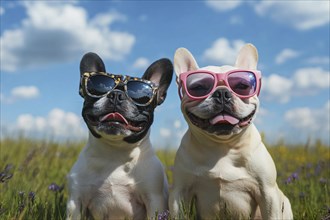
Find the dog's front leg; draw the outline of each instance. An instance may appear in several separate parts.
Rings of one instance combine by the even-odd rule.
[[[172,218],[177,219],[187,219],[187,214],[188,214],[187,210],[189,210],[192,200],[194,192],[192,187],[195,182],[196,176],[195,174],[187,171],[188,164],[193,164],[193,162],[184,163],[187,152],[183,148],[179,148],[175,161],[174,169],[173,174],[173,183],[172,190],[170,194],[169,203],[170,213]]]
[[[168,210],[168,206],[167,201],[168,203],[168,197],[163,195],[164,194],[151,194],[153,195],[149,195],[149,200],[146,206],[147,210],[147,214],[148,218],[153,219],[155,218],[157,213],[162,213]]]
[[[170,211],[172,217],[179,217],[180,205],[182,198],[181,194],[178,189],[174,189],[173,192],[170,193],[169,201],[169,205]]]
[[[79,200],[74,198],[71,196],[67,203],[67,220],[80,220],[81,218],[81,202],[79,202]]]
[[[192,201],[193,196],[188,194],[184,192],[186,190],[180,190],[182,191],[175,190],[170,194],[169,203],[171,217],[174,219],[189,219],[189,213],[191,209]]]
[[[249,167],[254,174],[259,183],[260,194],[257,197],[258,205],[259,205],[262,217],[264,220],[269,219],[292,219],[293,217],[291,209],[291,206],[289,201],[278,187],[276,181],[277,174],[275,165],[270,155],[265,146],[262,144],[253,152],[253,156],[249,162]]]
[[[260,204],[259,204],[261,212],[262,217],[264,220],[269,219],[293,219],[293,215],[291,210],[291,206],[289,201],[279,189],[275,183],[275,186],[271,187],[264,187],[264,190],[262,190],[262,196]]]
[[[282,199],[282,205],[281,210],[283,215],[283,219],[293,219],[293,215],[291,205],[289,200],[281,191]]]

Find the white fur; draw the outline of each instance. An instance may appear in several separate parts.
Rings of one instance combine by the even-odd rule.
[[[68,177],[70,196],[67,205],[68,214],[66,219],[72,219],[76,220],[81,218],[81,211],[87,208],[95,219],[144,219],[147,217],[154,217],[156,212],[162,212],[167,210],[167,201],[168,197],[167,186],[167,182],[162,165],[152,149],[149,139],[149,133],[140,142],[133,144],[128,144],[122,140],[120,136],[116,139],[98,139],[90,134],[88,142],[73,167]]]
[[[191,200],[195,198],[198,217],[205,219],[213,219],[217,218],[224,219],[247,219],[251,218],[274,219],[293,219],[290,202],[277,186],[276,179],[277,175],[275,165],[270,155],[262,142],[259,132],[253,124],[243,128],[239,132],[228,135],[217,135],[208,133],[191,123],[186,113],[187,109],[195,112],[199,102],[189,100],[187,96],[183,94],[181,109],[189,126],[188,130],[184,136],[176,156],[173,177],[174,181],[169,203],[171,214],[179,219],[183,218],[181,211],[183,205],[189,207]],[[256,49],[253,45],[247,44],[240,52],[235,66],[225,66],[219,67],[213,66],[201,68],[219,73],[238,68],[247,69],[256,69],[258,56]],[[186,71],[199,69],[196,61],[187,49],[181,48],[175,53],[174,64],[177,75]],[[243,115],[247,115],[253,111],[252,105],[259,107],[259,101],[256,96],[243,101],[235,96],[235,111]]]

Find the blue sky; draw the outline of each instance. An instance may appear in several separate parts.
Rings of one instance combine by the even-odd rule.
[[[262,106],[255,122],[259,130],[265,133],[267,141],[273,142],[282,138],[291,143],[305,143],[309,139],[313,140],[320,139],[329,144],[330,81],[329,76],[329,24],[330,8],[329,1],[235,1],[47,1],[1,1],[0,11],[1,27],[1,137],[23,134],[35,137],[44,137],[63,140],[86,138],[88,132],[80,114],[83,101],[78,94],[79,74],[79,62],[84,53],[91,51],[98,53],[103,59],[109,72],[141,76],[146,68],[155,60],[164,57],[172,59],[175,51],[178,47],[186,47],[191,51],[200,66],[213,65],[233,65],[239,48],[246,43],[253,43],[259,50],[259,61],[258,68],[263,72],[263,82],[260,98]],[[187,127],[180,111],[180,103],[174,79],[165,102],[156,109],[155,120],[151,132],[151,139],[156,147],[177,147]]]

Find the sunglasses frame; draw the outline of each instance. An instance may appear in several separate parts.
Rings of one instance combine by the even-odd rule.
[[[254,70],[234,69],[236,70],[231,70],[226,72],[220,73],[221,72],[218,73],[206,70],[197,70],[185,72],[179,75],[179,95],[182,100],[182,96],[183,97],[181,89],[184,88],[185,92],[191,100],[198,100],[205,99],[216,90],[217,85],[220,81],[224,82],[225,86],[233,93],[240,98],[243,99],[249,98],[255,95],[259,96],[261,87],[261,80],[262,76],[260,71],[256,70]],[[235,73],[236,72],[248,72],[253,73],[256,79],[256,88],[253,94],[249,95],[242,95],[238,94],[234,91],[232,89],[229,84],[228,80],[228,76],[233,73]],[[193,75],[191,74],[196,74],[198,73],[202,73],[208,74],[213,76],[214,80],[213,88],[211,89],[209,93],[203,96],[199,97],[193,96],[188,92],[186,83],[188,76]]]
[[[84,93],[91,97],[96,98],[100,98],[109,95],[119,84],[123,84],[124,86],[124,90],[126,97],[139,106],[147,106],[151,104],[155,97],[157,93],[159,87],[152,82],[141,78],[128,76],[111,74],[112,73],[100,72],[85,72],[82,76],[81,80],[81,84],[83,88]],[[128,92],[127,83],[131,81],[137,81],[145,83],[151,86],[152,90],[152,94],[153,93],[151,98],[147,103],[143,104],[139,103],[135,101],[128,95]],[[101,75],[106,76],[113,79],[115,83],[115,85],[112,89],[105,93],[101,95],[94,95],[89,92],[87,88],[87,84],[88,80],[91,76],[95,76],[96,75]]]

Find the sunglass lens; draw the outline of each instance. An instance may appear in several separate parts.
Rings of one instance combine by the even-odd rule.
[[[235,72],[231,73],[228,77],[228,82],[230,87],[236,94],[244,96],[249,96],[255,93],[257,85],[256,86],[257,82],[255,75],[251,72],[245,71],[241,71],[243,72]]]
[[[90,77],[89,76],[87,83],[87,88],[88,92],[92,95],[99,96],[103,95],[112,90],[115,86],[116,85],[114,79],[108,76],[104,75],[94,75]]]
[[[151,85],[148,84],[143,82],[137,81],[130,81],[128,82],[127,83],[127,92],[129,97],[134,101],[139,104],[146,104],[152,99],[153,95],[153,90],[151,86]]]
[[[188,76],[186,82],[187,91],[191,96],[198,97],[202,97],[209,94],[211,91],[214,85],[215,80],[213,76],[209,74],[205,73],[195,73]]]

